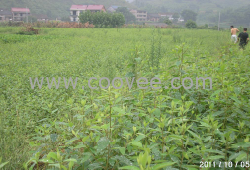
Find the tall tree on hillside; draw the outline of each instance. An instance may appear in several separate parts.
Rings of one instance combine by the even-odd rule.
[[[126,24],[130,23],[134,23],[136,20],[135,16],[125,7],[120,7],[115,11],[118,13],[122,13],[123,14],[125,18],[125,22]]]
[[[189,10],[183,10],[181,14],[181,15],[184,19],[186,23],[189,19],[190,20],[196,21],[197,17],[197,13],[193,12],[195,11]]]

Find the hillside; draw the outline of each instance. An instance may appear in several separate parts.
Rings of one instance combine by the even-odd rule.
[[[46,14],[49,18],[54,19],[58,17],[68,17],[69,15],[69,9],[72,4],[101,4],[105,5],[106,9],[110,6],[112,5],[116,5],[128,7],[132,7],[132,4],[129,3],[124,0],[7,0],[2,0],[4,1],[0,1],[0,7],[2,8],[11,9],[11,7],[26,7],[30,9],[32,14]]]
[[[198,13],[197,22],[199,24],[209,24],[213,25],[217,24],[218,20],[218,15],[219,11],[223,13],[226,13],[223,11],[227,10],[231,11],[231,12],[236,9],[240,11],[243,7],[250,5],[250,1],[248,0],[236,0],[238,1],[232,0],[135,0],[131,3],[133,4],[137,7],[141,9],[145,10],[151,13],[162,12],[180,12],[185,9],[189,9],[194,11]],[[234,13],[235,15],[230,15],[231,19],[223,20],[223,18],[222,18],[221,22],[234,23],[236,19],[235,16],[236,14],[238,19],[243,17],[237,14],[239,13]],[[248,19],[244,19],[244,22],[249,23]],[[224,26],[228,28],[228,25]],[[244,13],[243,16],[245,16]]]
[[[170,12],[179,12],[183,10],[184,9],[189,9],[193,10],[197,12],[214,12],[227,8],[238,8],[238,7],[250,4],[249,0],[236,0],[238,1],[232,0],[134,0],[133,4],[140,8],[144,9],[150,12],[155,12],[159,11],[163,12],[166,10]]]

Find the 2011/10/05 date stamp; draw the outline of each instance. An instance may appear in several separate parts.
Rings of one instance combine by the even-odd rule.
[[[234,168],[238,167],[245,168],[249,168],[250,166],[250,165],[249,161],[243,162],[244,161],[236,162],[230,162],[232,161],[226,162],[210,162],[204,161],[206,162],[201,161],[200,164],[200,168],[224,168],[222,167],[229,168]]]

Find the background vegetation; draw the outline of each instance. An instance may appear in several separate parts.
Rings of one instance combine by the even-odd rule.
[[[238,1],[230,0],[134,0],[132,4],[136,6],[141,9],[147,10],[147,11],[152,13],[163,12],[176,12],[180,14],[184,10],[190,10],[195,12],[198,14],[197,19],[198,24],[203,24],[217,25],[218,21],[219,12],[223,12],[221,20],[223,27],[227,27],[231,24],[237,25],[237,27],[242,26],[249,26],[250,22],[249,11],[249,6],[250,4],[248,0],[236,0]],[[189,17],[186,21],[190,19]]]
[[[87,23],[92,24],[96,27],[99,28],[106,28],[108,27],[112,28],[119,27],[123,26],[125,23],[125,18],[123,14],[121,13],[109,13],[99,12],[93,13],[89,11],[88,11],[81,13],[79,17],[80,22],[83,24]]]

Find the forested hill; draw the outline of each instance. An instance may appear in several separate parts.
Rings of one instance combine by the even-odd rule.
[[[44,14],[48,16],[49,18],[54,19],[58,17],[68,17],[69,15],[69,10],[72,4],[100,4],[105,5],[106,9],[112,5],[116,5],[128,7],[132,7],[132,4],[129,3],[124,0],[0,0],[0,7],[2,8],[11,9],[11,7],[26,7],[30,9],[32,14]]]
[[[180,12],[184,9],[190,9],[196,12],[202,12],[200,13],[208,12],[210,13],[225,9],[226,8],[233,8],[233,9],[250,4],[250,0],[134,0],[132,4],[136,5],[139,8],[145,9],[149,12],[156,12],[160,11],[163,12],[167,10],[169,12]]]

